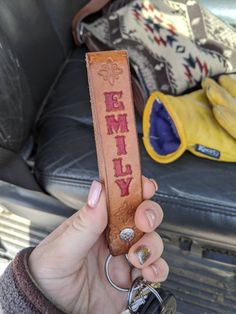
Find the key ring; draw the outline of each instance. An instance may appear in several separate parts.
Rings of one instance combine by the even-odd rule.
[[[140,305],[145,304],[146,300],[148,296],[148,290],[155,295],[155,296],[160,304],[161,305],[163,304],[163,300],[162,298],[156,289],[148,282],[141,277],[137,277],[132,284],[131,288],[129,289],[128,296],[128,307],[131,312],[131,313],[136,312]],[[137,290],[138,292],[138,296],[134,294]]]
[[[136,283],[141,280],[141,277],[136,278],[136,279],[132,285],[131,288],[124,288],[117,286],[111,278],[110,275],[109,268],[109,264],[112,258],[112,256],[113,255],[109,254],[106,259],[105,264],[105,274],[108,281],[113,287],[119,291],[124,292],[129,292],[129,295],[133,293],[134,291],[138,289],[138,287],[134,287],[138,284]],[[159,301],[161,304],[163,301],[159,294],[152,286],[152,285],[147,282],[145,282],[145,286],[149,288],[149,289],[156,297]],[[129,262],[127,253],[125,255],[126,259],[131,269],[135,267]],[[144,281],[143,282],[144,284]]]
[[[109,264],[112,258],[112,254],[109,254],[106,259],[104,267],[105,269],[105,274],[108,281],[115,289],[121,292],[128,292],[128,308],[129,312],[126,313],[136,313],[139,307],[143,304],[145,304],[147,297],[150,292],[154,294],[158,301],[161,306],[163,304],[163,300],[161,296],[155,288],[159,288],[161,286],[158,284],[152,284],[147,281],[142,278],[144,277],[137,277],[133,282],[130,288],[124,288],[117,286],[111,278],[110,275],[109,268]],[[133,265],[129,262],[127,254],[125,256],[127,261],[131,268],[133,268]],[[125,313],[127,312],[123,312],[121,313]]]
[[[112,256],[113,255],[109,254],[106,259],[105,264],[105,274],[107,279],[112,286],[119,291],[123,292],[127,292],[131,289],[129,288],[124,288],[117,286],[111,278],[110,275],[109,268],[109,264],[112,258]],[[131,268],[133,268],[133,267],[129,261],[128,260],[127,254],[125,254],[126,259]]]

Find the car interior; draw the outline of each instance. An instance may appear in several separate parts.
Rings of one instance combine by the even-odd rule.
[[[48,234],[85,204],[91,182],[99,179],[85,59],[85,54],[89,49],[84,45],[74,45],[71,29],[72,17],[89,1],[85,0],[34,0],[8,1],[0,0],[0,203],[0,261],[10,261],[23,247],[36,245]],[[170,266],[170,274],[163,287],[169,290],[177,297],[177,313],[191,314],[236,313],[236,168],[233,162],[220,162],[199,158],[188,152],[172,163],[166,164],[156,163],[146,152],[142,138],[143,134],[141,117],[136,112],[136,122],[138,133],[142,172],[146,177],[155,179],[159,188],[153,199],[163,207],[164,219],[158,230],[164,241],[165,246],[164,255]],[[236,28],[236,2],[232,0],[201,0],[202,5],[231,26]]]

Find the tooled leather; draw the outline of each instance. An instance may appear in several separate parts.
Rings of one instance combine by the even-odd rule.
[[[132,93],[130,76],[128,64],[128,57],[126,51],[111,51],[103,52],[87,53],[86,57],[91,101],[98,161],[99,175],[101,180],[105,186],[108,210],[108,217],[107,238],[110,251],[113,256],[127,253],[130,247],[142,236],[142,232],[135,227],[134,218],[135,210],[142,200],[142,196],[141,175],[139,153],[135,123]],[[120,232],[125,228],[132,228],[134,231],[134,238],[130,241],[125,241],[120,239]]]

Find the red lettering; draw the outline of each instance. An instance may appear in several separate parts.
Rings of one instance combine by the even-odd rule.
[[[121,101],[118,100],[121,99],[123,93],[121,92],[123,91],[114,92],[114,91],[112,92],[105,92],[104,94],[105,98],[106,110],[108,112],[120,110],[124,110],[124,103]]]
[[[129,132],[128,125],[127,114],[123,113],[125,114],[109,115],[105,116],[107,127],[107,131],[108,135],[120,133],[124,133]],[[123,94],[122,91],[114,91],[110,92],[104,92],[105,99],[106,111],[111,112],[120,110],[124,110],[125,108],[124,104],[121,98]],[[128,175],[132,175],[132,169],[130,164],[123,165],[123,158],[113,158],[114,177],[122,177]],[[115,180],[115,181],[119,188],[121,192],[121,197],[128,196],[129,194],[129,187],[133,177],[129,177],[127,178],[119,179]],[[115,136],[117,151],[118,156],[127,154],[126,147],[125,138],[124,134]]]
[[[116,141],[117,153],[119,155],[126,155],[127,153],[126,151],[125,136],[117,136],[115,137]]]
[[[121,197],[128,196],[129,194],[129,186],[133,178],[131,176],[130,178],[124,179],[119,179],[115,180],[115,181],[119,187],[121,191],[121,195],[120,195]]]
[[[110,115],[105,117],[106,119],[107,125],[108,135],[113,134],[113,132],[114,130],[117,134],[119,130],[121,133],[128,132],[127,114],[118,114],[116,119],[115,115]]]
[[[115,172],[115,176],[118,177],[132,174],[132,172],[131,165],[125,165],[125,171],[122,169],[124,168],[122,164],[122,158],[116,158],[118,159],[113,159],[113,163]]]

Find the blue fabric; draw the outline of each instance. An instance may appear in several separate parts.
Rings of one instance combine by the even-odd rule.
[[[150,129],[149,134],[150,138],[150,142],[152,146],[156,153],[163,156],[174,152],[177,150],[181,142],[177,131],[173,121],[164,106],[160,99],[156,98],[153,104],[150,117]]]

